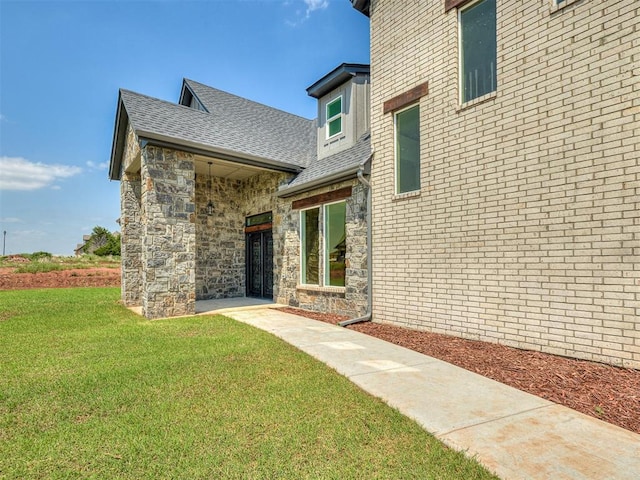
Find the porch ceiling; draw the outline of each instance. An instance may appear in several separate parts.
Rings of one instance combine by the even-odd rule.
[[[243,180],[263,172],[270,171],[269,169],[249,165],[245,165],[229,161],[196,155],[195,158],[195,171],[197,175],[208,175],[209,169],[208,162],[212,162],[211,169],[212,176],[235,180]]]

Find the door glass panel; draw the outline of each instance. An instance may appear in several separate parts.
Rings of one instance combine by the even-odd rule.
[[[263,297],[273,297],[273,241],[271,232],[264,232],[264,246],[265,252],[263,256]]]

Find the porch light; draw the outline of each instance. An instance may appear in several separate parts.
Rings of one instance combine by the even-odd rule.
[[[209,200],[206,206],[206,211],[208,216],[212,216],[214,211],[214,205],[212,201],[212,181],[211,170],[212,162],[208,162],[209,176]]]

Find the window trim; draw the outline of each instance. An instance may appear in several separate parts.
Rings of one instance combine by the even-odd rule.
[[[327,207],[343,203],[345,206],[345,222],[344,226],[345,230],[345,243],[346,241],[346,201],[345,199],[327,203],[322,205],[323,214],[322,218],[323,226],[322,250],[323,256],[323,286],[328,287],[343,288],[343,286],[330,285],[330,270],[328,260],[327,242],[328,236],[327,232],[328,228],[328,221]],[[346,285],[346,265],[345,267],[345,287]],[[346,257],[346,251],[345,253],[345,259]]]
[[[492,91],[466,101],[464,99],[464,80],[462,75],[463,69],[462,21],[461,16],[464,11],[486,0],[468,0],[457,5],[457,21],[458,43],[458,89],[459,93],[458,97],[459,107],[463,108],[468,106],[479,99],[484,99],[497,92],[497,58],[498,56],[496,51],[496,75],[495,82],[496,88]],[[498,2],[496,1],[496,49],[497,51],[497,7]]]
[[[343,133],[343,101],[342,103],[343,95],[341,94],[326,103],[325,108],[325,114],[326,122],[325,120],[326,139],[332,138]],[[340,112],[332,117],[329,117],[329,106],[339,101],[340,101]],[[336,120],[341,119],[340,126],[340,130],[332,135],[330,135],[330,123]]]
[[[416,192],[420,192],[421,186],[420,178],[418,178],[418,188],[413,190],[409,190],[405,192],[399,192],[399,161],[398,152],[397,119],[398,115],[411,109],[417,107],[418,109],[418,124],[419,136],[421,136],[420,125],[420,103],[419,101],[393,112],[393,131],[394,153],[394,196],[404,196]],[[421,166],[420,149],[419,152],[419,177],[422,169]]]
[[[321,205],[317,205],[299,210],[299,220],[300,224],[299,237],[300,252],[299,259],[300,259],[299,266],[299,284],[303,286],[319,287],[322,286],[320,281],[322,277],[319,271],[318,274],[318,283],[306,283],[306,276],[304,272],[304,268],[303,255],[306,250],[306,235],[305,222],[303,222],[303,217],[307,211],[318,209],[318,221],[319,223],[321,218],[320,213],[322,210]],[[320,270],[321,265],[320,258],[317,265]],[[318,228],[318,236],[320,233],[320,228]],[[321,238],[318,238],[318,243],[320,243]]]

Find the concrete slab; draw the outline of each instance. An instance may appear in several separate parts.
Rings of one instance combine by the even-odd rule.
[[[368,392],[382,399],[422,425],[427,430],[436,435],[514,415],[526,411],[537,409],[552,404],[545,400],[459,368],[441,361],[436,360],[409,369],[403,368],[351,376],[350,380]]]
[[[195,310],[196,314],[211,313],[219,313],[227,311],[234,311],[238,309],[253,308],[260,308],[281,306],[274,303],[272,300],[248,297],[234,297],[234,298],[199,300],[195,302]]]
[[[562,479],[579,480],[598,479],[637,480],[640,476],[640,436],[634,433],[585,415],[560,405],[553,404],[544,408],[505,418],[442,435],[440,438],[452,447],[467,451],[488,468],[504,479]]]
[[[373,395],[378,397],[416,421],[447,444],[468,454],[504,479],[567,479],[571,480],[604,479],[637,480],[640,476],[640,436],[439,360],[354,331],[274,310],[259,309],[226,313],[230,317],[270,332],[327,364]]]

